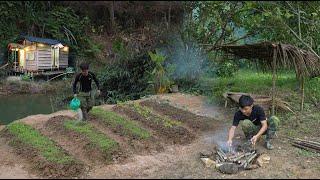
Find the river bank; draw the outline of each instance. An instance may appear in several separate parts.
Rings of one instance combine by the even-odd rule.
[[[59,91],[63,92],[64,91],[71,90],[72,83],[72,79],[69,79],[57,81],[48,82],[44,81],[32,81],[12,80],[6,80],[8,79],[0,81],[0,96],[4,96],[18,94],[44,94],[51,93]]]

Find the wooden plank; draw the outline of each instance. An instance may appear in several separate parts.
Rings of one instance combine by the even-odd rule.
[[[44,62],[52,62],[46,59],[39,59],[39,63]]]
[[[44,62],[51,62],[51,60],[45,59],[39,59],[39,63]]]
[[[39,51],[39,54],[50,54],[52,52],[50,51]]]

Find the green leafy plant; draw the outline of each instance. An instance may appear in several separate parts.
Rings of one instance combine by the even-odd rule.
[[[32,79],[31,75],[27,74],[23,74],[25,75],[22,75],[22,80],[25,81],[31,81],[31,77]]]
[[[150,120],[162,125],[170,128],[174,126],[180,126],[181,124],[181,122],[173,120],[165,116],[161,116],[157,114],[154,113],[150,108],[142,106],[137,103],[128,103],[123,106],[126,106],[133,109],[138,113],[148,120]]]
[[[155,64],[155,66],[152,72],[151,73],[153,77],[154,88],[155,88],[156,93],[163,93],[167,91],[172,83],[169,78],[165,68],[164,68],[163,64],[166,58],[166,57],[162,55],[156,50],[156,53],[152,53],[150,50],[148,53],[151,59]]]
[[[74,121],[68,120],[64,122],[64,127],[68,129],[87,136],[89,141],[90,141],[104,152],[108,154],[113,152],[114,150],[118,149],[119,145],[117,142],[98,131],[91,125],[87,123],[77,123]]]
[[[146,139],[150,137],[151,135],[148,131],[140,127],[139,126],[136,122],[132,121],[120,116],[114,112],[110,111],[106,111],[100,108],[94,107],[91,112],[94,115],[100,118],[99,119],[99,120],[110,126],[114,128],[120,128],[120,130],[121,134],[125,134],[123,135],[129,134],[140,139]]]
[[[101,71],[98,74],[99,81],[101,82],[101,86],[102,90],[105,94],[104,96],[106,101],[109,103],[115,103],[118,101],[123,101],[137,99],[149,93],[148,90],[150,76],[149,73],[153,68],[154,64],[147,55],[138,55],[129,59],[119,59],[115,62],[109,64]]]

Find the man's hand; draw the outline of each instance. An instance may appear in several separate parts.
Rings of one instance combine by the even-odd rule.
[[[101,95],[101,91],[99,90],[97,90],[97,95],[100,96]]]
[[[77,94],[74,94],[74,97],[77,97]]]
[[[256,135],[251,138],[251,142],[254,146],[255,145],[258,139],[258,136]]]

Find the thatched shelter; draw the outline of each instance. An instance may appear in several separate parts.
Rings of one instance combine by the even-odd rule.
[[[220,46],[215,49],[221,50],[227,53],[227,54],[231,54],[239,58],[245,58],[254,61],[263,68],[267,69],[271,69],[273,72],[273,87],[272,98],[275,99],[275,78],[277,69],[294,69],[297,77],[301,83],[302,92],[304,92],[304,77],[314,77],[320,75],[320,60],[317,55],[309,51],[303,50],[299,48],[289,44],[285,44],[268,42],[262,42],[262,43],[239,45],[230,45]],[[302,93],[302,104],[301,109],[303,109],[303,105],[304,93]],[[274,114],[274,101],[273,99],[272,114]]]

